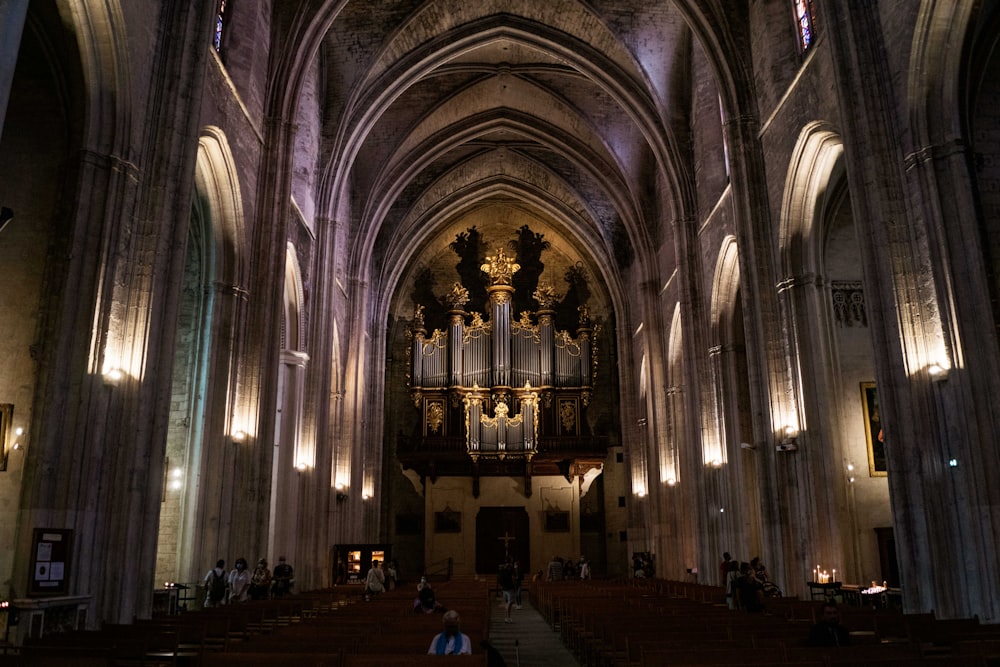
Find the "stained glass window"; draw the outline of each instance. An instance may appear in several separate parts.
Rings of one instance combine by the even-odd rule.
[[[221,52],[226,15],[225,15],[227,3],[227,0],[219,0],[218,10],[216,17],[216,22],[213,41],[215,50]]]
[[[800,50],[804,52],[808,50],[815,39],[814,26],[813,0],[793,0],[793,4],[799,39]]]

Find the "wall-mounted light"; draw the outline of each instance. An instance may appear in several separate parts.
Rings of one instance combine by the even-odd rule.
[[[247,433],[242,430],[235,430],[231,435],[231,440],[235,443],[240,443],[245,441],[247,437]]]
[[[711,467],[716,468],[718,468],[717,469],[722,467],[722,462],[720,459],[716,458],[717,459],[713,459],[710,463]]]
[[[646,492],[643,490],[638,490],[635,495],[639,498],[643,498],[646,496]]]
[[[675,486],[676,484],[676,479],[673,477],[671,477],[666,480],[667,485],[670,486]]]
[[[183,485],[183,470],[179,468],[172,469],[170,474],[171,480],[169,484],[170,489],[175,491],[181,489]]]
[[[372,497],[370,493],[366,492],[365,491],[362,495],[363,500],[368,500]]]
[[[106,369],[103,373],[103,378],[106,385],[117,385],[124,379],[125,373],[122,369],[115,367]]]
[[[948,375],[948,369],[940,364],[938,363],[933,363],[927,366],[927,371],[932,381],[942,381],[947,379]]]
[[[12,446],[12,450],[19,450],[21,447],[21,443],[20,441],[21,437],[24,433],[24,429],[21,427],[17,427],[14,432],[16,437],[15,441]]]
[[[308,465],[304,462],[299,462],[295,467],[298,472],[304,472],[308,469]]]
[[[797,450],[797,440],[798,432],[792,425],[786,425],[784,428],[782,438],[776,446],[776,451],[783,452],[793,451]]]

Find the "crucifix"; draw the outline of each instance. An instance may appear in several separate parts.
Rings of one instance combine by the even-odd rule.
[[[503,537],[498,537],[497,539],[504,542],[505,554],[505,560],[510,557],[509,550],[509,542],[517,539],[515,537],[509,535],[509,531],[505,530],[505,533]]]

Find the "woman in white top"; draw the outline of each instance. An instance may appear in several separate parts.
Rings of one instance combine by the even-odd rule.
[[[248,592],[251,580],[251,576],[247,569],[247,561],[243,558],[238,558],[235,563],[235,568],[230,572],[228,580],[229,592],[229,603],[244,602],[248,599]]]

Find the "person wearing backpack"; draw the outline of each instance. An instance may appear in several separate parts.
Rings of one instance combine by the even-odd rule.
[[[204,603],[204,607],[214,607],[224,604],[226,595],[227,585],[225,567],[225,561],[219,558],[215,567],[208,571],[204,579],[204,587],[206,591],[206,598]]]

